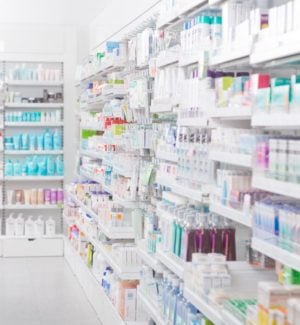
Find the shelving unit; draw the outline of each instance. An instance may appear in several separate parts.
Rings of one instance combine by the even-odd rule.
[[[213,150],[212,152],[211,150],[209,155],[211,160],[219,162],[238,166],[248,168],[252,168],[252,159],[251,155],[235,153],[233,153],[218,151]]]

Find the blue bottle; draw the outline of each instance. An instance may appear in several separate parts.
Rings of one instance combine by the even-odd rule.
[[[53,135],[53,149],[56,150],[61,150],[62,148],[62,137],[60,131],[56,129]]]
[[[56,159],[56,171],[57,175],[62,176],[64,175],[64,164],[62,156],[57,156]]]
[[[11,160],[8,160],[5,165],[5,176],[12,176],[14,175],[13,164]]]
[[[40,157],[40,159],[38,161],[38,173],[37,171],[38,176],[46,176],[47,174],[47,165],[45,157]]]
[[[37,150],[42,151],[44,150],[44,135],[42,134],[38,134],[37,139]]]
[[[28,168],[27,163],[25,160],[22,165],[22,176],[27,176],[28,174]]]
[[[176,307],[177,297],[180,291],[179,288],[179,279],[175,278],[173,281],[173,287],[169,297],[168,304],[168,311],[167,320],[169,324],[174,324],[175,317],[176,313]]]
[[[44,150],[53,150],[53,138],[51,132],[50,133],[49,129],[46,129],[45,133],[44,134]]]
[[[179,293],[177,297],[175,309],[173,323],[171,324],[176,325],[183,325],[184,323],[184,311],[185,305],[187,302],[183,295],[183,282],[180,282],[179,291]]]
[[[27,165],[28,175],[31,176],[36,176],[37,174],[38,165],[37,167],[37,161],[36,157],[31,157],[33,158],[28,157],[27,160]]]
[[[37,138],[35,134],[31,134],[29,137],[29,149],[33,151],[36,150],[37,146]]]
[[[14,162],[13,167],[14,172],[14,176],[21,176],[22,172],[22,166],[21,164],[18,160]]]
[[[56,171],[56,169],[55,162],[53,157],[49,156],[47,159],[47,176],[54,176]]]
[[[22,150],[29,150],[29,135],[27,133],[23,133],[21,138],[22,140]]]
[[[169,313],[169,302],[170,294],[173,288],[173,281],[175,278],[175,276],[171,275],[170,275],[168,279],[168,284],[165,290],[164,295],[164,300],[163,305],[164,303],[164,308],[163,312],[166,322],[168,321]]]
[[[21,139],[20,135],[15,135],[13,136],[14,150],[20,150],[21,144]]]

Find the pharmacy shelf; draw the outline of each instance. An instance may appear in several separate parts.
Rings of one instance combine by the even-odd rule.
[[[210,202],[210,207],[209,205],[210,212],[215,213],[224,217],[240,224],[248,227],[252,227],[252,216],[247,214],[243,212],[221,204],[220,203]]]
[[[80,150],[80,154],[83,156],[86,156],[97,159],[103,159],[104,157],[104,153],[101,152],[96,150]]]
[[[188,3],[177,11],[173,11],[173,10],[167,15],[165,14],[163,18],[159,18],[157,23],[157,27],[158,29],[162,29],[167,27],[170,25],[180,21],[185,16],[201,9],[201,7],[207,4],[209,2],[206,0],[195,0],[193,1],[188,1]]]
[[[245,47],[230,49],[225,49],[219,54],[211,58],[210,62],[210,66],[215,67],[224,67],[228,68],[230,67],[235,68],[239,65],[249,65],[251,46],[251,45]]]
[[[177,163],[178,159],[178,157],[176,153],[165,151],[161,149],[158,149],[156,152],[156,158],[159,159],[168,161],[172,162]]]
[[[22,181],[26,182],[27,181],[42,181],[40,182],[47,181],[63,181],[65,177],[61,176],[5,176],[5,181]]]
[[[177,275],[180,279],[184,279],[184,271],[186,266],[186,262],[185,262],[180,258],[172,253],[168,252],[164,252],[160,246],[158,246],[157,249],[157,253],[156,253],[158,260],[170,270]]]
[[[64,151],[62,150],[39,150],[41,151],[35,150],[5,150],[5,154],[8,155],[60,155],[64,154]]]
[[[82,210],[82,211],[91,216],[94,220],[98,222],[98,226],[105,236],[111,239],[134,239],[134,232],[133,227],[109,227],[100,222],[100,219],[98,215],[93,211],[89,208],[72,193],[68,192],[68,194],[72,199]]]
[[[194,189],[178,183],[175,180],[171,180],[170,178],[159,175],[157,175],[156,179],[156,183],[157,183],[163,186],[171,188],[172,192],[173,192],[179,195],[198,201],[202,201],[203,195],[206,194],[210,193],[211,187],[211,186],[204,184],[202,190],[200,190]]]
[[[65,257],[72,270],[77,277],[87,296],[91,304],[95,310],[99,318],[103,324],[107,324],[124,325],[126,324],[122,319],[118,313],[116,307],[112,303],[102,288],[100,283],[92,272],[87,266],[79,254],[73,247],[70,243],[68,239],[65,238],[65,253]]]
[[[5,126],[8,127],[59,127],[63,126],[63,122],[5,122]]]
[[[122,280],[137,280],[141,278],[141,267],[130,268],[121,266],[118,262],[113,256],[111,251],[107,250],[102,244],[98,244],[97,247],[103,257],[108,264],[114,271],[118,277]]]
[[[166,325],[166,321],[164,320],[163,316],[160,311],[161,306],[160,306],[153,301],[149,295],[145,294],[141,288],[138,288],[137,293],[137,297],[141,302],[153,321],[157,324],[155,325]]]
[[[191,65],[194,65],[198,63],[201,56],[201,55],[197,50],[195,53],[189,54],[182,54],[179,59],[179,64],[178,62],[179,67],[183,67],[181,68],[187,67]]]
[[[215,109],[210,112],[210,117],[212,118],[228,120],[250,120],[252,114],[251,109],[250,107],[238,108],[239,109],[233,108],[228,108],[224,107],[224,108]]]
[[[298,199],[300,199],[300,184],[296,184],[277,180],[265,177],[266,176],[253,175],[252,180],[252,187],[265,191],[269,192]]]
[[[152,113],[156,113],[171,112],[173,108],[174,105],[175,107],[175,102],[174,104],[171,98],[163,98],[159,99],[153,99],[150,108],[150,112]]]
[[[6,109],[10,109],[8,108],[15,109],[26,109],[30,108],[39,109],[56,109],[63,108],[64,104],[62,103],[6,103],[5,106]]]
[[[94,131],[104,132],[104,131],[103,127],[98,124],[93,124],[95,125],[89,124],[85,124],[87,125],[80,125],[81,130],[82,129]]]
[[[298,128],[300,127],[300,114],[275,114],[269,113],[271,114],[253,114],[251,123],[253,127],[277,128],[285,129]]]
[[[219,311],[217,307],[210,304],[190,289],[185,287],[184,290],[184,297],[191,303],[206,317],[216,325],[223,325],[227,324],[233,325],[230,323],[225,323],[222,316],[221,311]]]
[[[177,64],[179,60],[179,53],[177,52],[172,53],[170,49],[170,51],[164,55],[161,55],[157,58],[156,67],[161,69],[167,66]]]
[[[124,208],[131,209],[138,208],[141,202],[137,201],[132,201],[121,198],[117,195],[114,192],[113,195],[113,201],[118,204],[124,207]]]
[[[1,240],[18,239],[28,239],[26,240],[35,239],[63,239],[63,235],[61,234],[54,234],[56,235],[51,235],[33,236],[24,236],[26,235],[19,236],[15,236],[1,235],[0,238]]]
[[[80,176],[81,176],[94,181],[100,184],[101,184],[102,187],[104,191],[106,191],[108,193],[112,193],[111,187],[105,184],[103,179],[100,176],[94,175],[88,172],[81,169],[80,172]]]
[[[296,30],[291,32],[283,34],[277,38],[263,39],[259,42],[255,44],[254,50],[250,56],[250,64],[255,65],[262,65],[270,63],[274,66],[280,64],[282,65],[295,62],[295,63],[299,63],[299,59],[298,55],[300,54],[299,47],[300,40],[299,37],[299,32],[300,31]]]
[[[300,271],[300,256],[299,254],[295,254],[276,245],[261,239],[253,237],[252,240],[252,248],[269,257],[283,264],[296,270]]]
[[[15,204],[11,204],[9,205],[7,204],[4,206],[6,210],[60,210],[64,207],[61,205],[62,206],[56,205],[50,205],[46,204],[40,205],[29,205],[21,204],[17,205]]]
[[[143,239],[137,241],[138,252],[141,258],[144,262],[146,264],[151,267],[154,271],[158,273],[162,273],[163,271],[163,267],[161,263],[158,260],[156,253],[150,253],[148,252],[146,242],[148,240]]]
[[[194,118],[178,118],[177,123],[177,125],[184,126],[190,126],[207,128],[212,127],[212,121],[211,121],[206,117],[196,117]]]
[[[209,158],[214,161],[233,165],[248,168],[252,168],[252,156],[250,155],[245,154],[233,153],[212,150],[209,154]]]
[[[17,86],[40,87],[59,87],[64,85],[63,81],[48,81],[30,80],[9,80],[5,83],[9,86]]]

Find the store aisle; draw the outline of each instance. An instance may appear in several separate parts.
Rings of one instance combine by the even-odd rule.
[[[5,325],[102,325],[94,310],[88,301],[81,287],[69,267],[66,261],[62,258],[0,258],[0,324]]]

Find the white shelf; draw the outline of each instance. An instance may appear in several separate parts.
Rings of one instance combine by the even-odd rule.
[[[143,293],[143,292],[139,287],[137,291],[137,296],[138,298],[142,303],[144,307],[156,324],[157,325],[166,325],[166,322],[163,317],[159,310],[161,306],[155,304],[149,296]]]
[[[23,86],[34,87],[32,86],[41,87],[48,87],[46,86],[53,87],[58,87],[63,86],[63,81],[47,81],[29,80],[9,80],[5,83],[9,86]]]
[[[80,150],[80,154],[83,156],[86,156],[97,159],[103,159],[105,153],[99,152],[101,151],[93,150]]]
[[[180,184],[178,183],[174,180],[172,180],[167,177],[163,177],[159,174],[156,178],[156,183],[157,183],[163,186],[170,187],[172,191],[173,192],[179,195],[190,198],[190,199],[198,201],[202,201],[203,194],[206,194],[210,192],[210,186],[208,185],[203,185],[203,189],[201,190],[194,189]]]
[[[200,297],[191,290],[190,289],[185,287],[184,290],[184,297],[198,309],[206,317],[216,325],[225,325],[223,318],[221,313],[216,306],[211,305],[202,298]],[[229,325],[229,322],[225,324]],[[232,325],[231,322],[230,325]]]
[[[294,198],[299,199],[300,199],[300,184],[291,183],[287,182],[280,181],[263,176],[253,175],[252,180],[252,187],[262,190],[277,194]]]
[[[224,322],[224,324],[237,325],[242,325],[246,324],[238,319],[228,311],[223,309],[222,311],[222,315]]]
[[[63,108],[64,104],[62,103],[6,103],[5,106],[5,108],[12,108],[12,109],[16,108],[21,109],[25,108],[44,109],[52,109],[57,108],[55,109]]]
[[[62,150],[44,150],[40,151],[34,150],[5,150],[5,154],[8,155],[60,155],[64,154],[64,151]]]
[[[55,234],[57,235],[50,235],[52,236],[47,235],[37,236],[24,236],[26,235],[18,236],[13,236],[1,235],[0,238],[2,240],[19,239],[28,239],[26,240],[35,239],[63,239],[63,235],[59,234]]]
[[[172,65],[178,63],[179,59],[179,53],[177,52],[173,53],[168,53],[164,56],[161,56],[157,58],[156,67],[161,69],[167,66]]]
[[[300,114],[275,114],[269,113],[271,114],[253,114],[251,123],[253,127],[280,128],[285,129],[292,128],[299,128],[300,126]]]
[[[210,212],[215,213],[233,221],[248,227],[252,227],[252,216],[247,214],[243,212],[221,204],[220,203],[210,202],[210,207],[209,205]]]
[[[194,65],[198,63],[201,56],[200,52],[196,51],[195,53],[189,54],[183,54],[180,56],[179,63],[179,67],[186,67],[190,65]]]
[[[207,0],[195,0],[193,1],[189,1],[189,3],[179,10],[177,12],[171,11],[169,15],[166,16],[162,19],[158,19],[157,26],[158,30],[166,27],[169,25],[178,21],[184,16],[196,10],[198,10],[204,5],[207,3]]]
[[[63,206],[53,205],[29,205],[21,204],[19,205],[13,204],[11,205],[5,205],[5,209],[10,210],[60,210],[64,207]]]
[[[163,268],[161,263],[158,260],[156,253],[149,253],[146,248],[146,240],[140,240],[137,242],[138,252],[139,254],[144,263],[151,267],[155,272],[161,273],[163,272]]]
[[[190,126],[207,128],[210,127],[211,121],[206,117],[197,117],[193,118],[178,118],[177,123],[177,125],[184,126]]]
[[[98,244],[97,247],[106,261],[112,268],[118,277],[123,280],[136,280],[140,279],[141,275],[141,268],[135,268],[123,267],[119,265],[116,259],[112,257],[112,252],[107,250],[102,244]]]
[[[124,325],[126,324],[122,319],[118,313],[117,310],[108,297],[105,293],[99,282],[96,278],[92,272],[87,266],[79,255],[79,254],[71,245],[69,241],[65,238],[65,257],[70,266],[74,273],[77,277],[87,296],[91,304],[95,310],[98,316],[101,320],[103,324],[107,324]]]
[[[173,108],[174,104],[171,98],[160,98],[156,99],[153,99],[150,108],[150,112],[152,113],[156,113],[171,112]]]
[[[239,48],[227,49],[223,50],[220,54],[215,56],[211,58],[210,63],[211,66],[219,66],[223,65],[232,66],[234,69],[234,65],[235,65],[242,60],[244,60],[248,62],[249,65],[249,61],[251,49],[251,45],[247,46],[246,46]]]
[[[252,248],[273,259],[283,264],[296,270],[300,271],[300,255],[294,253],[277,246],[264,240],[263,240],[253,237],[252,240]]]
[[[59,127],[64,125],[63,122],[5,122],[5,126],[8,127]]]
[[[184,277],[184,272],[186,264],[182,259],[175,255],[169,252],[164,252],[158,245],[157,249],[157,253],[156,254],[159,261],[180,278],[183,279]]]
[[[209,157],[211,160],[242,167],[248,168],[252,168],[252,156],[250,155],[245,154],[233,153],[218,151],[213,151],[215,150],[211,151],[210,150]]]
[[[104,129],[99,125],[94,124],[96,125],[89,124],[91,125],[80,125],[80,128],[83,129],[95,131],[104,132]]]
[[[82,170],[80,170],[80,176],[87,178],[94,181],[102,185],[103,190],[109,193],[112,193],[110,186],[106,185],[101,177],[94,175],[93,175],[86,171]]]
[[[224,108],[215,109],[210,112],[210,117],[212,118],[216,118],[230,120],[250,120],[252,114],[251,109],[250,107],[238,108],[228,108],[224,107]]]
[[[30,181],[63,181],[65,177],[61,176],[5,176],[5,180],[8,181],[25,181],[23,182]]]
[[[178,157],[176,153],[174,153],[166,151],[159,149],[158,149],[156,153],[156,158],[159,159],[168,161],[172,162],[177,163],[178,159]]]

